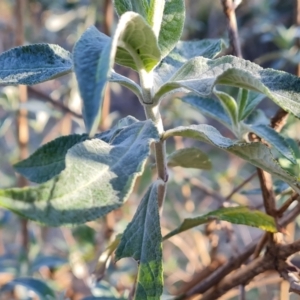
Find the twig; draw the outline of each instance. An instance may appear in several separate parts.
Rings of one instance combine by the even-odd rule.
[[[27,111],[24,109],[19,109],[17,115],[17,120],[16,118],[17,126],[17,136],[19,151],[19,159],[24,160],[28,155],[29,127],[28,129]],[[20,46],[24,44],[24,17],[26,4],[26,0],[17,0],[15,4],[16,24],[16,34],[15,45]],[[27,255],[29,245],[28,230],[28,221],[25,219],[21,219],[21,243],[25,254]],[[26,103],[28,98],[27,93],[27,87],[23,85],[19,85],[19,99],[20,103]],[[18,186],[23,187],[28,185],[28,181],[24,177],[20,175],[18,178]]]
[[[230,44],[232,48],[232,54],[238,57],[242,57],[242,54],[239,39],[237,27],[237,24],[235,10],[237,6],[238,5],[234,3],[234,0],[221,0],[222,2],[224,13],[227,19],[228,25],[229,36]]]
[[[53,99],[48,95],[32,87],[28,87],[28,91],[33,94],[37,96],[37,100],[49,102],[51,104],[55,107],[59,109],[63,112],[65,113],[69,113],[75,117],[80,118],[82,118],[82,115],[77,113],[73,111],[69,108],[60,102],[56,101]]]
[[[202,294],[204,293],[214,286],[219,286],[220,281],[224,278],[230,273],[234,270],[238,268],[252,255],[256,248],[257,243],[262,236],[253,241],[252,243],[248,245],[244,251],[240,254],[232,257],[228,260],[228,262],[219,268],[209,276],[200,282],[183,295],[175,299],[186,299],[186,298],[196,294]],[[294,220],[300,212],[300,203],[298,203],[296,207],[278,221],[279,227],[284,227]],[[231,288],[235,286],[233,284]],[[295,253],[295,251],[290,253]]]
[[[240,285],[239,288],[240,293],[239,296],[239,300],[246,300],[245,286],[244,285]]]
[[[293,193],[290,197],[290,198],[286,200],[284,204],[277,210],[277,216],[280,217],[283,215],[283,214],[295,200],[297,200],[299,196],[299,194],[295,193]]]
[[[228,200],[237,192],[249,182],[257,175],[257,172],[255,172],[252,174],[236,187],[232,190],[232,192],[224,199]]]
[[[253,259],[256,259],[260,254],[260,253],[268,240],[268,233],[266,233],[268,232],[264,233],[256,247],[254,252],[253,255]]]

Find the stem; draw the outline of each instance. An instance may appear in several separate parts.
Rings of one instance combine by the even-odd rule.
[[[28,155],[28,147],[29,133],[27,115],[27,111],[24,109],[19,109],[17,116],[17,136],[19,151],[19,156],[20,160],[24,160]],[[24,44],[24,16],[26,4],[26,1],[22,0],[17,0],[15,5],[16,23],[16,32],[15,45],[20,46]],[[21,243],[25,254],[27,255],[29,245],[28,232],[28,221],[22,218],[21,221]],[[19,103],[27,103],[27,87],[23,85],[19,85]],[[27,180],[21,175],[18,179],[18,186],[21,187],[27,186],[28,184]]]
[[[233,0],[221,0],[223,7],[224,13],[227,19],[228,25],[228,30],[229,34],[230,44],[232,48],[232,54],[238,57],[242,57],[242,54],[239,39],[237,25],[235,10],[236,9],[236,5]]]

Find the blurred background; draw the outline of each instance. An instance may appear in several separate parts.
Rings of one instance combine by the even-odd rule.
[[[23,220],[11,213],[0,209],[0,287],[16,277],[28,276],[42,279],[57,292],[57,299],[82,299],[87,296],[121,295],[127,298],[134,283],[137,263],[130,259],[124,259],[116,264],[111,260],[105,273],[103,264],[96,262],[118,233],[122,233],[131,219],[144,192],[155,174],[151,167],[154,161],[150,159],[143,176],[138,180],[133,195],[122,208],[109,214],[106,218],[73,228],[48,228]],[[30,87],[0,86],[0,188],[31,185],[23,178],[19,178],[11,166],[18,161],[27,157],[41,145],[63,135],[85,132],[81,114],[81,101],[74,74]],[[168,144],[168,152],[187,146],[196,145],[209,155],[212,166],[211,170],[202,170],[174,168],[170,170],[170,181],[162,221],[162,235],[175,227],[185,218],[199,215],[219,207],[226,198],[235,203],[262,208],[262,199],[254,167],[233,156],[204,144],[177,138]],[[86,28],[93,25],[108,35],[112,35],[118,21],[110,0],[0,0],[0,53],[18,45],[37,43],[53,43],[71,51],[75,43]],[[172,295],[180,294],[226,261],[231,255],[240,251],[262,232],[258,229],[212,222],[208,225],[191,230],[176,236],[164,243],[164,261],[165,299],[172,299]],[[264,66],[287,71],[296,74],[300,58],[299,48],[295,43],[300,34],[295,18],[295,0],[244,0],[237,10],[240,40],[244,58]],[[203,0],[199,1],[186,0],[186,21],[182,39],[222,38],[227,40],[226,21],[220,1]],[[143,109],[133,93],[116,84],[110,84],[105,101],[100,129],[104,131],[122,117],[131,115],[139,119],[144,119]],[[161,107],[165,128],[189,124],[206,123],[215,126],[225,136],[231,137],[231,133],[225,128],[173,97],[163,100]],[[277,273],[261,274],[247,289],[247,299],[286,299],[282,282]],[[15,290],[0,293],[0,299],[37,299],[25,289],[19,287]],[[299,123],[291,116],[283,133],[292,138],[298,139]],[[273,117],[277,107],[266,99],[260,105],[268,117]],[[137,75],[134,71],[116,65],[115,70],[137,81]],[[286,198],[282,183],[278,183],[278,201],[282,203]],[[297,223],[288,228],[291,238],[300,235]],[[96,270],[96,277],[103,278],[98,285],[91,287],[91,275]],[[234,289],[221,299],[237,299],[239,291]],[[234,189],[250,177],[252,178],[235,193]]]

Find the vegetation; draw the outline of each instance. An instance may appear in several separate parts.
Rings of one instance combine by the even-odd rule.
[[[72,53],[57,45],[51,44],[33,44],[14,48],[0,54],[0,83],[6,85],[29,85],[38,84],[74,72],[83,104],[83,116],[86,133],[61,136],[43,145],[28,157],[14,164],[15,170],[36,185],[0,189],[0,206],[17,214],[23,218],[54,227],[81,225],[98,219],[123,206],[133,191],[139,176],[144,180],[155,166],[156,173],[147,183],[147,187],[134,215],[124,231],[111,238],[108,248],[100,257],[95,273],[98,281],[102,278],[111,256],[117,261],[129,257],[137,261],[138,268],[131,292],[116,293],[108,295],[94,293],[86,299],[161,299],[163,295],[163,244],[178,234],[203,224],[231,223],[251,226],[265,231],[259,242],[255,240],[238,254],[178,295],[176,299],[185,299],[200,294],[203,299],[217,299],[235,286],[244,286],[257,275],[272,269],[290,283],[291,291],[300,294],[295,266],[289,262],[289,257],[300,250],[299,240],[285,244],[279,240],[289,223],[293,221],[300,211],[298,200],[300,189],[298,160],[300,155],[296,139],[284,137],[280,132],[286,122],[288,114],[300,119],[300,78],[289,73],[262,67],[241,57],[236,29],[230,21],[235,9],[228,1],[222,1],[230,24],[230,44],[235,55],[225,55],[228,50],[223,40],[209,39],[180,41],[185,21],[185,6],[183,0],[158,1],[115,0],[113,4],[119,18],[114,34],[111,38],[93,26],[87,28],[76,43]],[[228,153],[253,165],[257,170],[265,212],[255,207],[230,200],[235,191],[226,198],[219,195],[219,208],[206,211],[194,211],[193,215],[177,223],[176,227],[163,234],[161,222],[170,174],[169,169],[176,167],[205,170],[213,168],[204,143],[224,152],[221,160],[225,161]],[[143,121],[131,116],[121,118],[107,130],[99,131],[103,103],[109,82],[120,84],[135,94],[144,110],[147,119]],[[163,103],[175,96],[180,101],[216,121],[220,129],[208,124],[166,124],[162,116],[169,114]],[[43,299],[55,299],[55,292],[44,282],[37,278],[18,277],[3,286],[3,292],[21,284],[36,292]],[[271,120],[258,106],[266,96],[281,108]],[[195,144],[167,153],[174,139],[186,138],[201,142],[199,147]],[[115,63],[133,70],[138,74],[139,81],[135,81],[114,70]],[[277,204],[274,186],[282,202],[281,206]],[[183,110],[177,118],[185,118],[187,114]],[[238,268],[253,255],[244,268]],[[86,238],[88,230],[78,236]],[[276,185],[271,181],[274,176],[277,180]],[[191,170],[188,181],[194,177]],[[173,190],[173,182],[168,190]]]

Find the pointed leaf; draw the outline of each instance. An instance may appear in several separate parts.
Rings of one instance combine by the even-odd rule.
[[[111,76],[109,79],[110,82],[115,82],[120,84],[132,91],[139,99],[142,99],[143,95],[142,96],[142,91],[140,86],[130,79],[115,72],[112,72]]]
[[[36,187],[18,188],[0,190],[0,206],[6,208],[27,218],[52,226],[58,226],[72,224],[79,224],[96,219],[121,206],[127,199],[132,190],[135,180],[141,173],[149,153],[149,145],[153,140],[158,141],[159,135],[156,128],[150,120],[142,122],[137,122],[120,131],[109,144],[97,138],[79,143],[74,146],[66,153],[66,168],[54,179]]]
[[[15,164],[14,167],[16,171],[31,181],[38,183],[42,183],[51,179],[55,176],[61,173],[61,171],[65,169],[65,157],[68,150],[76,144],[84,141],[88,139],[88,135],[84,134],[82,135],[74,134],[72,135],[60,137],[42,146],[26,159]],[[109,130],[96,135],[96,137],[108,143],[125,127],[137,122],[138,120],[128,115],[126,118],[119,120],[117,124]]]
[[[127,12],[120,17],[117,30],[113,39],[117,38],[117,45],[118,47],[116,57],[116,63],[129,67],[137,71],[144,69],[146,72],[150,72],[161,60],[161,54],[158,45],[157,39],[151,27],[147,23],[143,17],[133,12]]]
[[[65,157],[68,150],[76,144],[85,140],[88,139],[88,135],[84,134],[85,135],[72,134],[74,135],[64,136],[60,137],[44,145],[37,150],[30,156],[26,159],[15,164],[14,167],[16,171],[28,179],[33,182],[40,183],[46,182],[52,178],[60,173],[65,167]]]
[[[211,162],[208,156],[203,152],[197,148],[184,148],[186,149],[181,149],[176,151],[172,153],[168,156],[168,166],[171,167],[176,167],[178,166],[186,168],[194,168],[199,169],[210,170],[212,167]]]
[[[255,91],[264,94],[285,110],[300,118],[300,78],[284,72],[270,69],[264,69],[255,64],[237,57],[229,56],[226,56],[213,60],[206,59],[202,57],[197,57],[190,60],[180,68],[176,74],[165,84],[157,91],[153,101],[157,103],[162,96],[179,88],[187,89],[196,93],[202,97],[206,97],[210,96],[216,84],[220,84],[234,86]]]
[[[286,141],[284,137],[282,136],[272,128],[268,126],[262,124],[256,125],[246,124],[246,127],[250,130],[248,131],[253,132],[260,137],[273,146],[276,150],[293,163],[296,164],[296,159],[293,152]]]
[[[94,27],[90,27],[82,35],[75,45],[73,52],[74,58],[74,68],[79,87],[80,92],[83,102],[83,115],[86,128],[89,134],[93,136],[97,129],[100,120],[102,105],[106,84],[110,75],[114,58],[114,54],[111,48],[111,39],[102,33],[101,33]]]
[[[51,299],[55,300],[56,298],[54,291],[43,281],[33,278],[29,278],[23,277],[25,278],[17,278],[11,281],[5,285],[0,289],[3,291],[7,291],[13,289],[15,286],[20,285],[25,287],[30,290],[35,292],[39,297],[42,300],[51,300]]]
[[[97,129],[101,115],[102,103],[107,82],[111,79],[112,68],[115,60],[118,63],[131,67],[136,70],[144,69],[148,72],[152,70],[160,60],[160,51],[158,47],[156,38],[151,28],[141,16],[132,12],[126,12],[120,19],[115,33],[113,39],[110,38],[98,31],[94,26],[87,29],[76,44],[73,51],[74,55],[74,67],[78,83],[81,96],[83,100],[83,114],[87,130],[92,137]]]
[[[270,216],[258,210],[252,210],[247,207],[230,207],[226,208],[223,208],[195,218],[191,218],[185,219],[179,227],[172,231],[163,238],[165,240],[181,232],[185,231],[189,229],[209,222],[213,220],[220,220],[227,221],[234,224],[241,224],[249,226],[256,227],[269,232],[275,233],[277,231],[274,219]]]
[[[246,101],[245,106],[240,112],[240,120],[243,120],[249,116],[253,111],[258,104],[265,98],[265,95],[252,91],[248,91],[247,103]]]
[[[160,182],[154,182],[148,190],[142,200],[132,221],[130,222],[122,236],[121,241],[116,251],[116,260],[127,257],[133,257],[139,264],[135,295],[134,299],[148,299],[159,300],[162,293],[163,286],[162,267],[162,247],[161,242],[162,240],[160,228],[160,222],[158,204],[158,189]]]
[[[169,52],[173,49],[179,40],[181,36],[183,29],[185,18],[185,8],[183,0],[166,0],[164,9],[163,13],[163,17],[160,29],[159,36],[159,46],[161,50],[162,56],[163,57],[167,56]]]
[[[171,136],[179,136],[188,137],[208,143],[228,152],[236,155],[250,163],[276,176],[289,184],[298,191],[300,191],[300,185],[297,178],[288,173],[275,161],[269,148],[261,143],[241,143],[222,136],[218,130],[209,125],[193,125],[185,127],[183,126],[166,131],[163,138],[165,139]]]
[[[35,44],[33,45],[23,46],[14,48],[5,52],[0,55],[0,84],[18,84],[31,85],[43,82],[66,74],[72,72],[72,55],[66,50],[57,45],[49,44]]]
[[[203,39],[205,40],[185,41],[179,41],[169,55],[163,59],[161,63],[155,68],[154,73],[155,78],[156,82],[156,90],[161,85],[168,81],[175,73],[178,69],[184,65],[187,61],[197,56],[201,56],[212,59],[217,55],[223,50],[225,43],[221,40],[215,39]]]
[[[222,105],[224,109],[227,113],[230,118],[233,125],[236,126],[238,125],[238,107],[236,102],[235,99],[228,94],[214,89],[214,94],[219,98]]]
[[[230,119],[224,110],[224,109],[220,103],[220,102],[213,99],[198,97],[200,96],[190,94],[190,95],[180,98],[182,101],[190,105],[194,108],[200,111],[205,115],[218,121],[224,125],[229,128],[231,128],[231,121]]]

